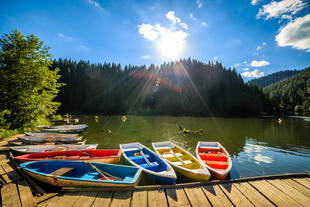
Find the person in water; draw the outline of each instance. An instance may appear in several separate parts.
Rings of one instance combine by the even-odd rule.
[[[203,133],[203,129],[198,130],[196,131],[192,131],[188,129],[184,128],[180,125],[179,124],[179,128],[185,136],[185,134],[198,134],[202,135]]]

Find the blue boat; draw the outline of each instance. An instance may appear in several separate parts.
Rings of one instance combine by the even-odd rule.
[[[120,165],[101,163],[88,162],[72,161],[38,161],[23,163],[20,166],[27,174],[36,179],[51,185],[61,187],[132,187],[137,185],[141,174],[142,170],[136,167]]]
[[[138,167],[144,171],[146,175],[153,179],[156,183],[163,184],[175,184],[177,177],[175,172],[171,166],[165,161],[159,157],[152,151],[148,148],[137,142],[133,143],[123,144],[120,145],[120,149],[121,149],[124,157],[129,163],[137,167]]]

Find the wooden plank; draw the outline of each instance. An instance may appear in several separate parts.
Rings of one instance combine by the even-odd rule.
[[[104,192],[99,192],[97,195],[97,196],[92,205],[92,207],[97,207],[110,206],[114,192],[110,191],[102,191]]]
[[[308,181],[304,178],[295,178],[292,180],[294,180],[299,183],[301,184],[309,189],[310,189],[310,182]]]
[[[274,206],[274,204],[273,204],[268,200],[260,193],[249,184],[246,182],[242,182],[240,183],[234,183],[233,185],[237,187],[237,188],[242,194],[246,196],[248,200],[249,200],[256,206]]]
[[[36,206],[33,196],[33,195],[30,188],[29,187],[28,183],[24,180],[19,180],[18,182],[17,180],[17,185],[19,192],[21,202],[23,207],[29,207]]]
[[[268,180],[268,182],[272,184],[274,186],[299,203],[304,206],[306,206],[310,205],[310,198],[306,196],[297,190],[286,183],[278,179],[274,179],[276,180]]]
[[[169,206],[170,207],[176,207],[181,206],[179,207],[191,206],[188,200],[183,188],[178,188],[180,189],[166,189],[166,193]]]
[[[168,207],[168,205],[166,195],[164,190],[162,189],[158,190],[148,190],[148,207]]]
[[[188,188],[184,188],[185,191],[188,198],[190,202],[193,207],[198,206],[196,207],[207,206],[211,206],[207,198],[200,187],[192,187]]]
[[[112,199],[111,207],[129,207],[130,205],[131,198],[132,194],[132,191],[116,191],[114,194],[113,201]]]
[[[11,179],[12,180],[16,181],[22,178],[21,177],[21,176],[14,171],[14,170],[9,164],[5,163],[6,164],[2,164],[2,167],[7,174]]]
[[[73,206],[77,199],[79,195],[79,193],[66,193],[63,195],[58,197],[60,198],[58,199],[54,202],[53,203],[49,202],[49,206],[53,206],[51,205],[52,203],[54,207],[55,206],[60,207],[64,207]]]
[[[61,195],[58,193],[50,193],[46,194],[42,196],[38,197],[34,197],[35,203],[39,204],[40,203],[48,200],[58,195]]]
[[[284,193],[266,181],[265,180],[262,180],[258,181],[254,181],[248,182],[255,188],[277,206],[285,206],[289,207],[296,206],[301,206],[301,205],[289,197]]]
[[[235,206],[253,206],[253,205],[237,188],[233,185],[228,183],[226,184],[221,184],[219,185],[220,187],[226,195],[231,201]]]
[[[297,182],[292,179],[283,179],[281,180],[285,182],[289,185],[293,187],[305,195],[309,197],[310,197],[310,189],[309,189]]]
[[[50,173],[50,175],[55,176],[61,176],[73,170],[75,168],[60,168],[56,170],[55,171]]]
[[[210,186],[205,186],[201,187],[203,191],[209,200],[211,202],[212,206],[217,207],[222,207],[220,206],[227,207],[232,207],[233,205],[231,202],[223,192],[218,185],[208,185]]]
[[[3,180],[7,183],[11,183],[12,181],[6,173],[2,167],[1,165],[0,168],[0,173]]]
[[[83,193],[77,197],[76,201],[73,205],[73,207],[87,207],[91,206],[97,196],[98,192],[85,192]]]
[[[133,191],[131,202],[131,206],[133,207],[137,206],[138,207],[142,207],[147,206],[147,191],[145,190],[141,191],[139,190],[137,191]]]
[[[16,207],[20,206],[21,207],[20,199],[18,193],[17,187],[15,183],[10,183],[3,186],[2,185],[1,191],[2,207]]]
[[[55,205],[58,201],[59,200],[61,199],[63,195],[59,195],[52,197],[53,198],[44,201],[38,204],[38,207],[54,207]],[[49,194],[44,194],[47,195]]]

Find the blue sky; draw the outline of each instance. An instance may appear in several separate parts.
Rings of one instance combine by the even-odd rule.
[[[179,0],[172,1],[140,0],[131,1],[113,0],[26,0],[0,0],[0,36],[11,31],[17,29],[25,35],[34,34],[50,46],[53,58],[70,58],[76,60],[88,60],[92,62],[111,62],[140,65],[160,64],[165,61],[191,57],[204,62],[217,60],[227,67],[234,66],[245,79],[256,77],[287,69],[302,69],[310,66],[310,2],[305,0],[279,0],[275,1],[261,0]]]

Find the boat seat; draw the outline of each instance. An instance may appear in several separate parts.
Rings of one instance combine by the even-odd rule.
[[[205,153],[207,154],[201,153],[199,153],[200,158],[203,160],[218,161],[227,161],[228,157],[222,154],[211,154]]]
[[[190,160],[184,160],[183,162],[179,161],[175,162],[171,162],[176,165],[181,165],[186,164],[184,165],[190,164],[193,162]]]
[[[175,154],[171,153],[165,153],[167,154],[162,154],[162,157],[165,158],[173,157],[178,156],[179,157],[183,155],[182,153],[173,153]]]
[[[75,168],[60,168],[50,173],[50,175],[57,176],[62,176],[69,172],[73,170]]]
[[[150,163],[151,165],[146,164],[148,163],[140,165],[142,167],[147,169],[151,169],[150,170],[155,168],[160,165],[159,164],[158,162],[152,162]]]
[[[224,162],[218,161],[204,161],[206,164],[212,168],[217,169],[225,169],[227,168],[229,164],[228,161]]]

